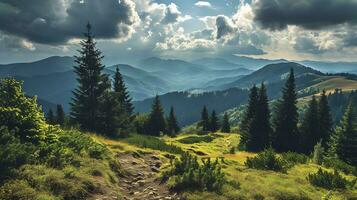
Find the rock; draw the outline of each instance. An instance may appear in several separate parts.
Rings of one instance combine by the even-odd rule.
[[[165,199],[170,200],[172,200],[172,197],[168,196],[166,197],[165,198]]]
[[[155,167],[160,168],[162,164],[161,162],[156,162],[155,165]]]
[[[132,165],[136,165],[139,164],[135,161],[132,161],[131,163]]]
[[[136,195],[140,194],[140,192],[134,192],[134,195]]]
[[[152,166],[151,169],[152,171],[157,173],[161,170],[160,169],[154,166]]]
[[[152,158],[150,159],[155,160],[160,160],[160,158],[154,155],[150,157]]]
[[[143,180],[137,182],[139,186],[144,186],[146,182]]]

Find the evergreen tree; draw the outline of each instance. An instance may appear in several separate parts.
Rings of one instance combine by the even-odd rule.
[[[127,112],[126,111],[126,107],[119,102],[119,94],[115,92],[109,91],[108,91],[102,96],[101,101],[102,103],[100,107],[100,113],[102,114],[100,120],[100,128],[99,132],[108,136],[113,137],[121,136],[122,137],[126,137],[128,134],[128,130],[130,126],[130,117],[129,117]]]
[[[229,120],[228,114],[226,113],[225,113],[223,118],[221,131],[224,133],[230,133],[231,131]]]
[[[261,151],[269,147],[270,145],[270,136],[271,132],[270,119],[270,113],[268,100],[266,87],[265,87],[264,83],[262,83],[258,94],[258,102],[257,107],[256,114],[252,122],[252,131],[251,131],[253,135],[252,142],[254,152],[255,151]]]
[[[65,122],[65,115],[62,105],[58,104],[56,108],[56,123],[60,125],[61,126],[63,126]]]
[[[114,78],[114,92],[117,92],[119,97],[119,102],[124,105],[128,114],[131,115],[133,114],[133,110],[134,110],[132,102],[131,102],[132,100],[126,87],[121,74],[119,70],[119,67],[116,67],[116,70]]]
[[[177,134],[180,130],[180,128],[177,121],[174,111],[174,109],[175,108],[171,107],[168,119],[167,120],[167,131],[169,135],[173,136]]]
[[[110,85],[107,75],[102,72],[105,67],[100,63],[103,57],[100,51],[96,48],[96,44],[93,39],[91,31],[91,26],[88,22],[87,27],[87,32],[83,35],[87,38],[81,41],[81,50],[79,50],[80,56],[75,56],[75,61],[77,65],[74,67],[74,71],[77,76],[78,86],[73,92],[72,102],[70,103],[71,107],[71,116],[72,120],[80,125],[82,129],[90,131],[98,131],[99,127],[101,114],[99,112],[100,104],[100,100],[104,93],[109,89]]]
[[[350,103],[346,110],[346,111],[339,125],[336,129],[335,133],[331,136],[331,140],[329,145],[329,149],[330,155],[334,155],[352,165],[357,166],[357,153],[356,155],[357,149],[357,120],[355,115],[353,109],[352,103]]]
[[[208,113],[206,106],[204,106],[201,113],[201,120],[199,124],[202,127],[202,131],[210,131],[210,121]]]
[[[329,105],[326,94],[325,89],[322,94],[319,102],[318,109],[319,118],[317,122],[318,122],[319,134],[322,140],[322,144],[326,149],[328,140],[329,139],[333,129],[333,122]]]
[[[248,105],[241,122],[240,124],[241,134],[240,147],[246,150],[248,150],[251,139],[251,126],[253,119],[256,115],[257,110],[258,106],[258,89],[255,85],[250,89],[249,100]]]
[[[273,145],[276,150],[280,152],[293,151],[297,151],[298,131],[297,127],[298,119],[298,113],[296,103],[297,105],[297,94],[295,90],[296,89],[294,72],[292,68],[290,74],[283,89],[282,99],[279,100],[276,110],[276,115],[274,121],[274,127],[275,129]]]
[[[165,132],[166,128],[166,124],[164,116],[164,112],[158,95],[156,95],[156,96],[153,103],[151,113],[150,113],[147,127],[148,133],[152,135],[159,136],[160,134],[160,132]]]
[[[52,109],[50,109],[47,114],[46,119],[46,120],[48,123],[49,124],[54,125],[55,123],[55,117],[53,112]]]
[[[301,152],[307,153],[307,154],[311,153],[314,148],[315,145],[321,140],[321,136],[319,133],[319,126],[317,125],[319,122],[318,103],[315,96],[313,95],[308,107],[308,108],[305,113],[304,116],[301,128],[301,137],[300,144]]]
[[[219,123],[215,110],[213,110],[211,114],[210,121],[210,131],[215,132],[219,129]]]

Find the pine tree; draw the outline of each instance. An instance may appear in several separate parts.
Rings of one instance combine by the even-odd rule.
[[[295,90],[296,89],[294,72],[292,68],[290,74],[283,89],[282,99],[279,100],[276,110],[276,115],[274,121],[274,126],[275,130],[274,137],[273,146],[276,150],[280,152],[293,151],[297,151],[298,132],[297,125],[298,121],[297,100],[297,94]]]
[[[318,103],[315,96],[313,95],[308,107],[304,115],[304,116],[301,128],[301,137],[300,144],[301,152],[307,153],[308,154],[312,152],[314,148],[315,145],[322,139],[320,134],[319,131],[319,126],[317,125],[319,122]]]
[[[352,165],[357,166],[357,153],[356,155],[357,149],[357,120],[355,115],[353,109],[352,103],[350,103],[346,110],[346,111],[339,125],[336,129],[335,133],[331,136],[331,140],[329,144],[329,148],[330,155],[335,155],[339,158]]]
[[[210,121],[210,131],[215,132],[219,129],[219,123],[215,110],[213,110],[211,114]]]
[[[228,114],[226,113],[225,113],[223,118],[221,131],[224,133],[230,133],[231,131],[229,120]]]
[[[333,122],[330,109],[327,98],[325,90],[324,90],[321,96],[318,107],[318,112],[319,118],[317,122],[318,122],[319,134],[322,140],[322,144],[326,149],[328,140],[329,139],[333,129]]]
[[[264,83],[262,83],[258,94],[258,102],[257,107],[256,114],[252,122],[252,130],[254,137],[252,138],[253,140],[254,151],[261,151],[269,147],[270,145],[271,126],[270,125],[270,113],[268,100],[266,87],[265,87]]]
[[[96,44],[93,39],[91,31],[91,26],[88,22],[87,27],[87,32],[83,35],[87,38],[81,41],[81,50],[79,50],[80,56],[75,56],[75,61],[77,65],[74,67],[74,71],[77,76],[78,86],[73,92],[72,102],[70,103],[71,107],[71,115],[72,121],[79,124],[82,129],[90,131],[99,131],[99,127],[101,114],[99,112],[100,104],[100,100],[103,94],[109,89],[110,85],[108,77],[103,72],[104,66],[100,63],[103,57],[100,51],[96,48]]]
[[[166,124],[164,116],[164,112],[158,95],[155,96],[151,112],[149,116],[147,130],[150,135],[160,136],[160,132],[165,132],[166,128]]]
[[[174,112],[174,108],[172,107],[171,107],[168,119],[167,120],[167,131],[170,136],[174,136],[175,135],[180,131],[180,127],[179,126]]]
[[[131,115],[133,114],[133,110],[134,110],[132,102],[131,102],[132,100],[126,87],[121,74],[119,70],[119,67],[116,67],[116,70],[114,78],[114,84],[113,82],[114,88],[114,92],[117,92],[119,97],[119,102],[124,105],[128,114]]]
[[[55,123],[55,117],[53,112],[52,109],[49,109],[48,114],[47,112],[46,120],[48,123],[49,124],[54,125]]]
[[[56,123],[60,125],[61,126],[63,126],[65,122],[65,115],[62,105],[58,104],[56,108]]]
[[[201,113],[201,120],[199,124],[202,128],[202,131],[210,131],[210,121],[207,108],[208,107],[204,106]]]
[[[251,139],[251,124],[253,120],[253,119],[256,115],[257,110],[258,106],[258,89],[255,85],[250,89],[249,100],[248,105],[241,122],[240,124],[241,134],[240,147],[243,149],[248,150]]]
[[[100,107],[100,113],[102,114],[100,120],[100,128],[99,132],[108,136],[113,137],[121,136],[122,137],[126,137],[128,134],[129,129],[130,125],[130,118],[127,112],[126,111],[126,107],[119,102],[119,94],[115,92],[109,91],[102,96],[101,101],[102,103]]]

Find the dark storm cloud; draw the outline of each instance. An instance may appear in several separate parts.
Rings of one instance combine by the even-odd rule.
[[[219,39],[234,32],[234,28],[230,25],[227,18],[223,16],[218,16],[216,19],[216,23],[217,31],[216,38]]]
[[[63,43],[74,37],[81,37],[86,23],[89,22],[93,25],[95,34],[97,38],[111,38],[124,37],[128,35],[130,30],[130,26],[136,21],[136,15],[132,3],[127,0],[107,0],[103,1],[91,0],[86,0],[82,1],[76,0],[65,1],[61,0],[0,0],[0,31],[22,37],[34,42],[46,44],[56,44]]]
[[[262,25],[262,27],[275,30],[279,29],[283,29],[287,27],[287,25],[295,25],[303,27],[307,29],[318,29],[329,26],[347,23],[352,24],[357,24],[357,0],[257,0],[253,5],[253,10],[255,14],[255,20]]]

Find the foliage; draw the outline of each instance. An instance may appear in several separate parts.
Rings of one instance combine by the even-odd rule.
[[[171,136],[173,136],[179,133],[180,129],[180,128],[177,121],[175,114],[174,109],[172,106],[170,109],[169,117],[167,119],[167,134]]]
[[[241,147],[246,150],[256,152],[263,150],[270,146],[270,135],[271,131],[270,122],[270,114],[267,95],[265,85],[262,83],[261,87],[258,89],[255,85],[251,88],[248,107],[244,115],[241,125],[242,134]]]
[[[221,131],[225,133],[230,133],[231,131],[231,127],[229,121],[229,117],[227,113],[224,113],[222,124]]]
[[[150,135],[157,136],[158,136],[166,131],[166,122],[164,116],[164,112],[158,95],[157,95],[154,100],[152,106],[151,113],[150,111],[149,117],[146,128],[146,130],[145,132]]]
[[[309,157],[303,154],[301,154],[294,152],[285,152],[281,154],[282,159],[289,163],[290,165],[301,164],[305,164],[309,161]]]
[[[62,105],[58,104],[56,107],[56,120],[55,120],[58,125],[63,126],[64,126],[65,122],[65,118],[66,118]]]
[[[333,130],[333,122],[331,114],[331,110],[329,104],[326,94],[325,90],[324,90],[321,95],[321,96],[318,107],[318,127],[319,135],[321,138],[322,146],[325,148],[327,148],[327,144],[331,134]]]
[[[279,172],[286,172],[286,171],[288,167],[287,162],[282,159],[276,154],[272,148],[269,148],[260,153],[255,157],[251,158],[247,158],[245,165],[249,168],[257,169],[262,170],[271,170]]]
[[[181,139],[177,140],[181,143],[188,144],[192,144],[202,142],[210,142],[215,138],[209,135],[204,135],[202,136],[191,136],[185,137]]]
[[[322,146],[321,141],[317,143],[314,147],[313,156],[312,161],[316,164],[321,165],[323,161],[324,152],[324,148]]]
[[[20,180],[13,180],[15,181],[10,181],[4,184],[0,189],[0,196],[2,200],[30,200],[37,199],[37,194],[36,190],[31,187],[26,181]]]
[[[100,106],[100,101],[102,96],[110,87],[110,83],[107,75],[103,73],[104,67],[101,63],[102,56],[100,51],[96,48],[96,44],[93,38],[91,31],[91,26],[88,22],[87,28],[87,32],[83,35],[87,38],[81,41],[81,48],[79,51],[80,55],[75,57],[75,61],[78,65],[74,67],[74,71],[77,76],[78,83],[78,87],[73,91],[73,98],[71,104],[71,117],[73,122],[80,124],[81,128],[85,130],[92,131],[101,131],[99,126],[100,120],[101,115],[99,110]]]
[[[276,115],[273,121],[273,125],[275,130],[274,135],[274,139],[272,144],[275,150],[279,151],[277,152],[295,151],[297,150],[298,132],[297,126],[298,120],[297,97],[295,81],[294,72],[292,68],[291,71],[283,89],[282,97],[279,101],[275,111]]]
[[[147,131],[147,126],[149,118],[149,115],[145,113],[143,114],[137,114],[134,119],[133,122],[134,128],[135,126],[136,133],[143,134],[148,134]]]
[[[346,174],[351,174],[355,176],[357,176],[357,168],[354,166],[348,164],[339,159],[330,157],[325,157],[323,161],[323,165],[326,167],[341,171]]]
[[[319,187],[325,188],[330,190],[337,189],[345,189],[347,186],[353,184],[344,178],[335,170],[334,173],[329,172],[327,171],[323,171],[320,167],[317,173],[310,173],[307,178],[308,181],[313,185]]]
[[[221,192],[224,183],[226,183],[225,175],[222,171],[217,159],[215,162],[211,162],[210,158],[203,160],[201,165],[197,162],[197,157],[193,156],[186,152],[182,154],[180,159],[177,159],[173,162],[171,170],[165,173],[163,177],[169,177],[173,176],[174,182],[174,189],[179,191],[186,190],[198,190],[202,191],[204,190],[217,192],[217,193]]]
[[[148,148],[156,150],[164,151],[175,154],[179,154],[183,152],[182,149],[174,145],[168,144],[167,144],[162,140],[159,138],[153,136],[141,135],[130,135],[129,137],[124,140],[130,144],[132,144],[138,146],[142,148]]]
[[[315,124],[319,122],[318,107],[318,103],[315,96],[313,95],[311,100],[305,113],[304,114],[303,120],[301,128],[301,136],[302,134],[300,141],[300,151],[305,153],[308,154],[312,152],[315,144],[316,145],[321,139],[321,135],[319,133],[319,126]]]
[[[1,126],[6,126],[9,130],[13,130],[17,129],[16,134],[21,141],[37,142],[44,137],[43,132],[47,127],[43,114],[37,104],[36,98],[32,98],[26,97],[22,90],[21,83],[13,79],[0,79],[0,122]]]
[[[208,107],[204,106],[201,112],[201,120],[198,124],[199,127],[202,127],[202,131],[206,132],[209,131],[210,131],[210,121],[207,108]]]
[[[212,132],[216,132],[219,128],[220,125],[219,124],[217,116],[215,110],[213,110],[210,117],[209,121],[210,125],[209,123],[210,131]]]
[[[352,165],[357,166],[357,159],[356,155],[357,149],[357,119],[353,111],[353,107],[351,103],[347,109],[340,123],[340,124],[332,135],[329,144],[329,153],[331,157],[336,156],[340,159]]]
[[[120,103],[125,109],[128,116],[131,116],[133,113],[134,108],[132,102],[131,102],[132,100],[130,96],[127,88],[125,84],[122,76],[119,70],[119,68],[117,65],[116,70],[114,77],[114,81],[113,85],[114,89],[114,92],[118,94],[118,100]]]

